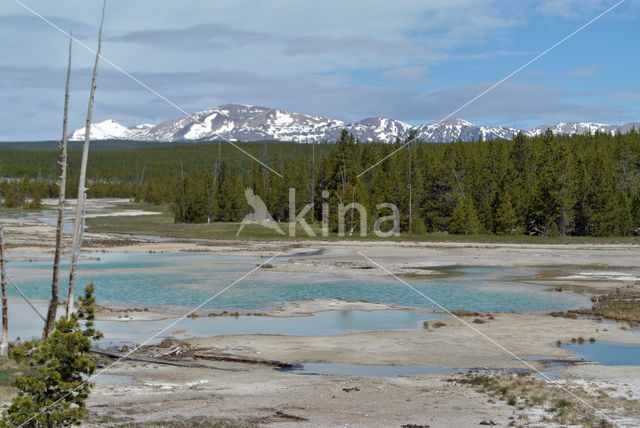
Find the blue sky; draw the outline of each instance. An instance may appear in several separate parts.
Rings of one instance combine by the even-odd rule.
[[[114,0],[108,1],[102,54],[190,113],[227,103],[253,104],[350,121],[381,115],[415,124],[439,120],[617,2],[609,0],[502,1],[476,0],[365,1],[221,0],[214,1]],[[591,121],[609,123],[640,121],[640,98],[638,41],[640,34],[640,0],[626,0],[620,6],[454,116],[479,124],[529,127],[562,121]],[[12,0],[1,0],[0,17],[0,141],[56,139],[60,137],[68,39]],[[157,123],[183,114],[104,62],[99,69],[94,121],[112,118],[128,126],[144,122]],[[94,48],[96,44],[101,0],[20,0]],[[84,126],[93,55],[76,43],[74,49],[69,130]]]

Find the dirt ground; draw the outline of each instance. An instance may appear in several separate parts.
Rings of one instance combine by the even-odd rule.
[[[452,380],[453,373],[388,377],[311,376],[282,371],[260,365],[220,362],[211,363],[212,368],[194,368],[128,361],[108,367],[114,360],[105,359],[106,377],[98,381],[87,405],[91,416],[82,426],[217,426],[256,426],[397,426],[464,427],[493,422],[500,426],[553,426],[544,411],[509,404]],[[470,314],[459,317],[429,322],[423,331],[378,331],[329,336],[231,335],[192,339],[189,345],[220,352],[241,350],[248,357],[292,362],[307,361],[375,365],[410,365],[451,367],[453,372],[464,369],[545,369],[538,361],[519,362],[514,355],[567,359],[572,354],[556,344],[577,338],[640,345],[640,335],[623,323],[604,324],[596,320],[555,317],[545,314]],[[281,272],[346,273],[352,275],[375,276],[388,274],[372,265],[360,253],[376,261],[396,275],[442,275],[438,268],[454,265],[556,267],[549,275],[529,280],[531,287],[579,287],[582,293],[615,288],[640,289],[640,248],[631,245],[597,244],[558,245],[329,241],[281,242],[258,242],[182,240],[159,241],[120,235],[88,235],[88,252],[165,252],[196,251],[266,258],[280,250],[284,261],[271,268]],[[597,386],[612,396],[640,400],[640,370],[634,367],[581,364],[562,368],[563,380],[548,383],[552,389],[560,382],[567,387]],[[4,227],[10,261],[53,253],[54,227],[28,219],[2,218],[0,222]],[[325,310],[370,310],[393,309],[389,305],[323,299],[291,303],[268,315],[275,316],[302,316]],[[136,320],[163,319],[169,315],[152,311],[128,311],[106,308],[100,311],[99,319],[124,320],[123,315]],[[613,409],[601,409],[614,416],[614,422],[621,426],[639,426],[640,416]]]

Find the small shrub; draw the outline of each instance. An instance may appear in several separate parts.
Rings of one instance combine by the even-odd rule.
[[[157,347],[162,348],[169,348],[179,343],[176,339],[172,338],[164,338],[157,346]]]
[[[566,399],[562,398],[558,399],[553,402],[553,409],[557,409],[555,410],[562,409],[572,407],[572,402]]]
[[[483,375],[477,375],[467,380],[466,378],[463,382],[464,383],[468,383],[474,385],[485,387],[485,388],[491,386],[495,384],[495,379],[489,376]]]
[[[540,405],[545,402],[545,398],[541,396],[532,396],[530,400],[531,404],[536,405]]]
[[[431,323],[430,323],[427,321],[426,320],[423,324],[423,328],[427,330],[430,326],[431,327],[435,329],[445,326],[446,326],[446,324],[442,322],[438,321]]]

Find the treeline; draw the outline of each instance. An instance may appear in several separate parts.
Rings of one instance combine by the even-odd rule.
[[[370,228],[377,217],[389,213],[375,209],[378,203],[393,203],[400,209],[401,231],[416,233],[444,231],[460,234],[494,233],[505,234],[620,236],[633,234],[640,225],[640,135],[634,131],[625,135],[596,134],[592,135],[554,136],[551,132],[530,139],[519,133],[513,140],[442,144],[412,143],[404,147],[403,140],[393,144],[373,143],[361,144],[345,131],[335,144],[300,145],[280,143],[276,146],[256,144],[249,147],[253,155],[281,174],[282,179],[248,157],[230,157],[228,152],[217,152],[217,145],[196,145],[184,148],[149,149],[125,152],[97,153],[90,163],[90,197],[107,196],[128,197],[157,204],[172,203],[177,222],[240,221],[248,211],[243,189],[250,188],[261,197],[276,221],[289,221],[289,188],[296,189],[296,213],[312,200],[315,206],[306,217],[308,221],[319,221],[322,216],[322,204],[328,204],[331,230],[337,230],[337,205],[357,202],[365,207]],[[356,212],[346,216],[348,231],[358,232],[359,218]],[[55,194],[54,180],[43,179],[30,181],[47,184],[44,197]],[[397,150],[395,154],[360,176],[369,167]],[[15,187],[25,179],[8,184]]]
[[[135,141],[92,141],[87,174],[88,192],[89,198],[106,197],[134,198],[148,185],[156,190],[148,195],[150,201],[156,203],[173,202],[175,181],[180,179],[181,174],[188,175],[211,168],[214,163],[224,160],[226,164],[238,170],[250,168],[255,161],[232,146],[223,142],[199,143],[143,143]],[[13,192],[19,206],[33,196],[31,186],[35,183],[46,184],[45,189],[34,189],[33,197],[49,198],[58,196],[56,183],[59,173],[57,142],[0,143],[0,194],[5,197]],[[239,143],[244,151],[259,159],[263,159],[267,151],[270,156],[283,161],[292,157],[311,155],[313,150],[319,157],[333,149],[333,144],[317,144],[314,149],[308,145],[276,142]],[[70,142],[68,159],[67,198],[76,198],[82,145]]]

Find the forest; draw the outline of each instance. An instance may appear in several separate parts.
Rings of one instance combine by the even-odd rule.
[[[90,197],[123,197],[154,204],[171,204],[177,223],[238,222],[249,212],[243,190],[250,187],[265,203],[276,221],[289,221],[289,188],[295,188],[297,212],[310,201],[315,205],[306,218],[308,222],[321,220],[323,202],[332,207],[357,201],[368,211],[367,221],[372,224],[377,216],[386,214],[377,210],[375,205],[386,202],[395,204],[400,209],[402,233],[446,232],[456,234],[518,234],[553,236],[624,236],[637,234],[640,229],[640,135],[635,130],[623,135],[596,134],[590,135],[554,136],[550,131],[537,137],[516,136],[511,140],[500,140],[433,144],[398,140],[394,143],[361,143],[345,130],[338,142],[310,144],[267,142],[242,143],[241,147],[281,175],[280,177],[228,144],[218,142],[151,145],[134,144],[101,142],[90,154],[87,177]],[[0,187],[5,207],[38,208],[42,198],[57,197],[58,152],[43,146],[29,150],[18,144],[6,144],[0,147]],[[71,146],[67,186],[73,199],[77,183],[80,153]],[[347,230],[358,233],[359,219],[356,213],[347,216]],[[331,231],[337,230],[337,210],[333,207],[329,218]],[[366,169],[397,150],[395,154],[363,174]],[[326,189],[328,198],[321,197]]]

